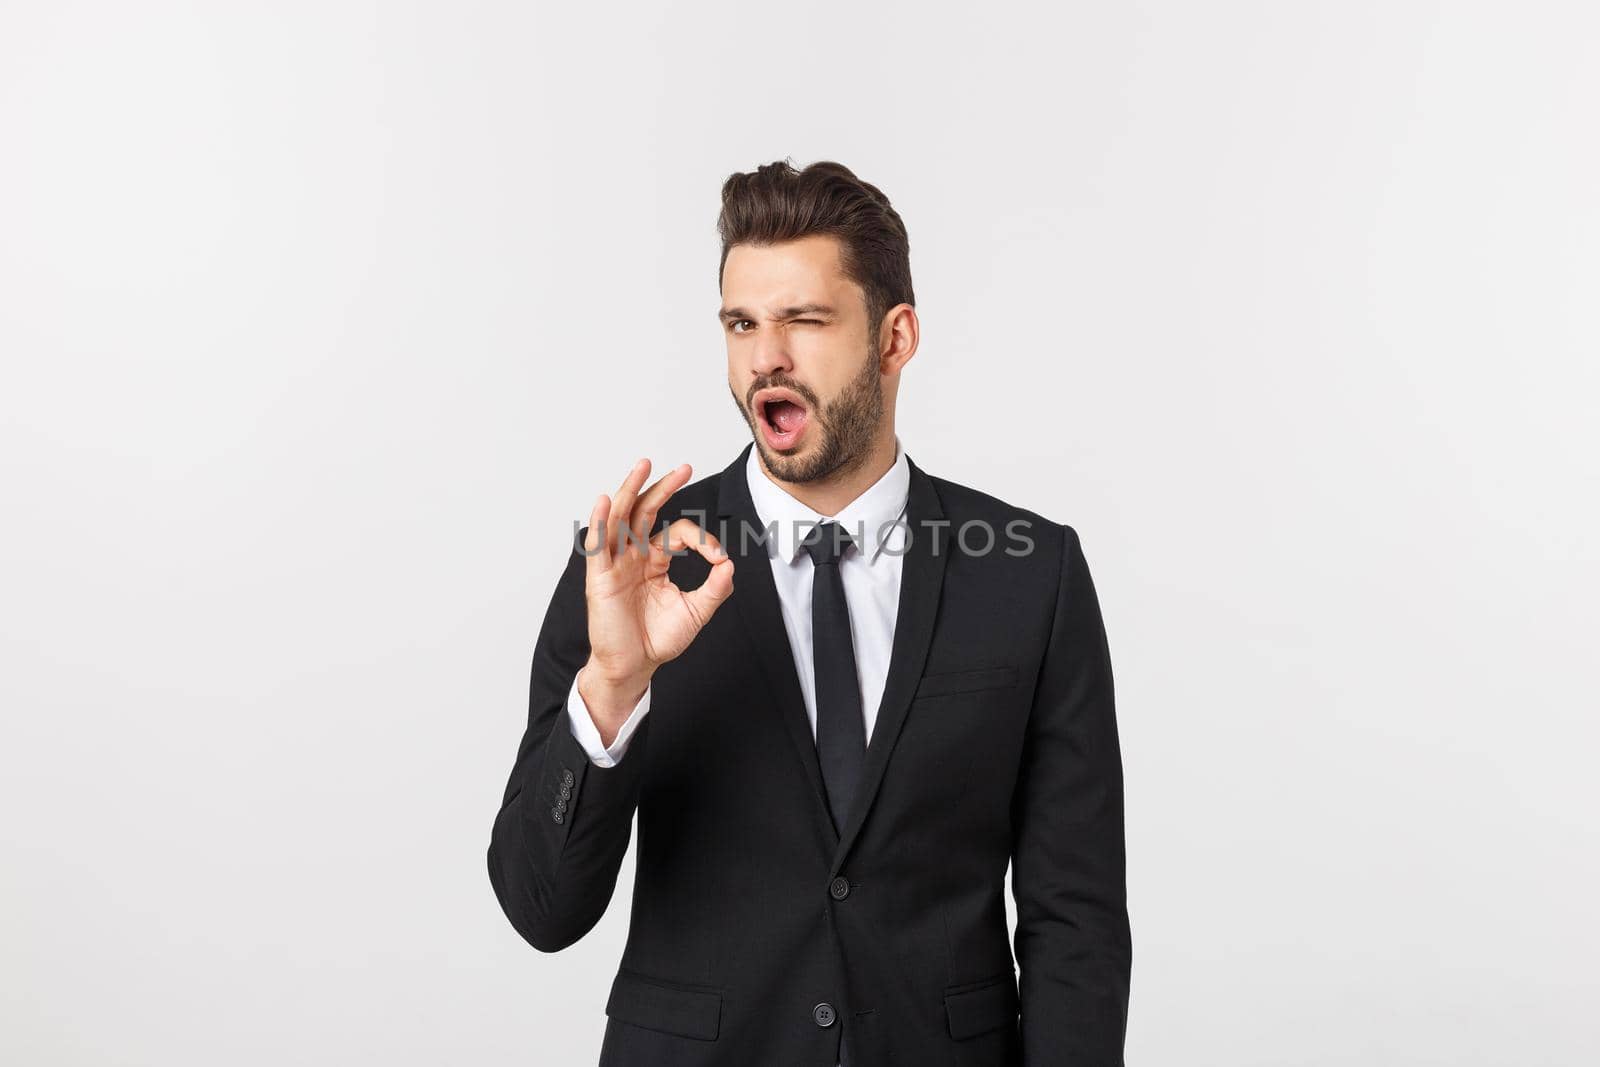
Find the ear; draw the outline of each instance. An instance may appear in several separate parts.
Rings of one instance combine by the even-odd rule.
[[[914,307],[907,303],[901,303],[888,310],[879,329],[879,365],[881,374],[890,375],[898,373],[917,351],[920,331],[919,322]]]

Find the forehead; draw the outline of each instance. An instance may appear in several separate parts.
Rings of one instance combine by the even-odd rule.
[[[722,293],[724,305],[764,309],[814,302],[829,304],[844,311],[860,300],[859,287],[844,275],[841,268],[842,245],[833,235],[811,235],[803,238],[771,245],[736,245],[730,249],[723,268]]]

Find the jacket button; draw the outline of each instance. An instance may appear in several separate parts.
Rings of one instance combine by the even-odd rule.
[[[835,1022],[836,1014],[834,1008],[828,1003],[824,1002],[816,1005],[813,1010],[813,1019],[818,1026],[824,1028],[831,1026]]]
[[[829,887],[829,892],[833,899],[838,900],[843,900],[850,894],[850,884],[847,878],[843,876],[838,876],[831,881]]]

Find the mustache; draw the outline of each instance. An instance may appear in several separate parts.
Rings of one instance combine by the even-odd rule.
[[[783,388],[791,390],[802,398],[813,413],[819,412],[821,404],[815,393],[802,383],[783,376],[776,376],[755,381],[747,391],[745,404],[747,408],[752,407],[754,395],[761,390],[771,388]]]

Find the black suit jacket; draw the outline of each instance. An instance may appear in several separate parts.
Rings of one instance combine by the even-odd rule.
[[[529,717],[492,831],[487,870],[511,925],[538,950],[556,952],[588,933],[609,904],[637,811],[639,836],[629,935],[609,996],[600,1067],[834,1067],[846,1031],[856,1067],[1122,1065],[1132,947],[1125,898],[1122,774],[1109,654],[1094,587],[1074,529],[910,466],[909,538],[888,675],[854,811],[840,834],[832,827],[815,747],[763,542],[747,487],[746,448],[725,470],[683,487],[662,509],[657,528],[686,515],[717,535],[735,561],[734,591],[684,654],[654,674],[651,707],[616,767],[595,766],[571,733],[565,698],[588,653],[581,536],[556,587],[533,654]],[[700,584],[710,565],[692,551],[673,560],[670,577],[686,589]],[[1014,965],[1002,894],[1009,861],[1017,910]]]

